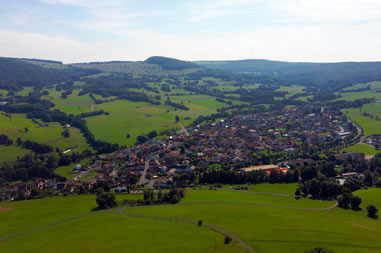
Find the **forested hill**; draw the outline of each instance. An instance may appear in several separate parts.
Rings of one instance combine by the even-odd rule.
[[[164,57],[158,56],[153,56],[145,60],[146,63],[151,64],[155,64],[161,66],[163,69],[168,70],[177,70],[193,68],[199,68],[200,66],[194,63],[171,58]]]
[[[318,87],[334,88],[338,89],[353,84],[363,82],[377,81],[381,80],[381,62],[352,62],[330,63],[319,63],[287,62],[263,60],[237,60],[235,61],[202,61],[194,62],[202,66],[208,68],[225,70],[233,72],[250,73],[260,76],[274,77],[285,84],[295,84]]]
[[[98,73],[98,70],[89,70],[74,68],[67,65],[63,65],[59,62],[40,60],[5,58],[0,58],[0,89],[13,90],[20,90],[24,87],[28,86],[33,87],[40,87],[60,82],[78,80],[82,76]]]

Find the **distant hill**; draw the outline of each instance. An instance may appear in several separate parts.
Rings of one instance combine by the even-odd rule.
[[[339,88],[351,85],[352,84],[364,82],[377,81],[381,80],[381,62],[353,62],[331,63],[319,63],[287,62],[263,60],[238,60],[234,61],[202,61],[194,62],[202,66],[208,68],[225,70],[233,72],[246,73],[251,73],[260,76],[276,77],[280,82],[284,82],[288,84],[295,84],[307,86],[322,87],[333,88],[331,87]]]
[[[164,69],[167,70],[179,70],[195,68],[200,68],[200,66],[194,63],[171,58],[164,57],[158,56],[154,56],[145,60],[146,63],[159,65],[160,66]]]
[[[16,59],[12,58],[0,58],[0,88],[10,90],[19,90],[27,86],[34,87],[39,86],[43,86],[60,82],[72,80],[78,80],[82,76],[98,73],[100,71],[94,70],[85,70],[63,65],[58,62],[47,61],[43,60]],[[53,65],[58,65],[61,67],[56,67]],[[43,67],[43,65],[50,66],[48,67]]]

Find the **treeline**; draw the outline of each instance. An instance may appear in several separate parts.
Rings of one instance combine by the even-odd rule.
[[[16,144],[17,142],[17,145],[25,149],[29,149],[36,153],[41,154],[52,152],[54,150],[51,146],[46,144],[42,144],[28,140],[24,141],[24,142],[19,138],[18,137]]]
[[[173,107],[178,109],[188,111],[189,109],[188,107],[183,104],[179,103],[173,102],[168,99],[169,100],[166,100],[165,104]]]
[[[289,171],[285,174],[281,172],[273,171],[269,174],[263,171],[254,171],[247,173],[240,173],[236,171],[228,169],[219,169],[217,170],[207,170],[199,174],[199,183],[216,184],[214,183],[231,184],[245,184],[249,183],[251,184],[266,183],[264,182],[273,183],[287,183],[298,182],[299,178],[298,170],[293,171]]]
[[[7,135],[2,134],[1,136],[0,134],[0,145],[4,145],[8,146],[13,144],[13,141],[10,139],[9,139]]]
[[[131,200],[127,199],[122,201],[122,205],[134,206],[149,205],[170,204],[174,204],[179,203],[182,198],[184,198],[186,193],[184,189],[172,188],[174,189],[172,189],[168,191],[163,191],[159,190],[155,197],[155,191],[151,189],[145,190],[144,189],[143,200]]]
[[[85,113],[81,113],[80,116],[82,118],[90,117],[94,116],[103,115],[103,114],[107,115],[110,113],[106,112],[102,111],[104,110],[100,110],[98,111],[89,112]]]
[[[160,96],[158,99],[156,96],[151,98],[147,94],[143,92],[139,92],[130,90],[131,88],[138,89],[144,89],[151,92],[156,93],[160,92],[155,88],[149,86],[145,83],[151,80],[146,77],[142,77],[138,79],[133,78],[133,76],[129,74],[123,73],[114,73],[108,76],[102,76],[95,78],[87,78],[85,84],[82,88],[81,95],[90,93],[90,97],[97,103],[101,103],[102,100],[97,99],[91,94],[97,94],[103,96],[104,98],[114,96],[119,99],[123,99],[135,102],[140,102],[157,103],[159,102],[154,100],[160,100]]]
[[[42,178],[46,179],[51,178],[56,178],[60,181],[65,181],[65,178],[54,173],[54,169],[60,166],[66,166],[79,161],[92,154],[88,150],[81,153],[73,152],[72,151],[71,155],[66,154],[62,154],[59,149],[55,149],[56,152],[52,152],[48,155],[44,154],[30,153],[21,158],[19,158],[13,162],[4,162],[0,169],[0,188],[7,182],[20,180],[25,182],[29,180],[33,180],[35,178]]]
[[[86,121],[81,118],[81,116],[68,115],[61,111],[57,110],[50,111],[49,109],[44,111],[37,111],[29,112],[27,115],[28,118],[36,118],[46,122],[50,122],[55,121],[60,123],[63,125],[69,124],[74,127],[79,128],[82,133],[86,139],[88,143],[96,150],[100,153],[109,153],[114,151],[119,148],[119,144],[112,144],[97,140],[95,138],[88,128]]]
[[[232,105],[232,101],[227,101],[221,98],[216,98],[216,101],[219,102],[224,103],[230,105]]]

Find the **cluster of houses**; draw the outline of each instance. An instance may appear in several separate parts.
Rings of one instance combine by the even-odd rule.
[[[374,146],[377,150],[381,150],[381,136],[380,134],[376,134],[376,135],[369,136],[366,138],[366,142],[369,146],[370,145]]]
[[[189,135],[181,132],[160,140],[154,139],[142,144],[121,150],[112,155],[101,155],[93,165],[75,166],[72,170],[79,171],[85,171],[89,169],[99,172],[97,176],[84,184],[74,180],[66,182],[43,182],[48,189],[66,189],[70,191],[82,186],[90,187],[98,182],[104,182],[119,192],[123,192],[131,185],[143,185],[147,187],[163,188],[180,187],[185,184],[185,180],[181,180],[181,175],[191,175],[196,168],[208,166],[212,164],[233,164],[243,162],[249,162],[254,153],[260,153],[265,150],[277,152],[295,152],[304,144],[311,145],[320,144],[338,137],[338,133],[349,132],[349,126],[340,111],[312,106],[304,107],[294,107],[281,110],[275,110],[269,113],[257,113],[235,116],[216,122],[212,122],[188,128]],[[255,170],[263,170],[269,173],[273,170],[287,172],[288,166],[269,165],[251,166],[240,170],[242,174]],[[291,166],[298,168],[312,164],[312,159],[293,160]],[[16,190],[16,187],[25,187],[20,185],[7,190]],[[31,188],[26,187],[26,191]]]

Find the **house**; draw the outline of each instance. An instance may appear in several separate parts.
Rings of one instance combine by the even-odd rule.
[[[267,171],[276,170],[280,168],[276,165],[272,164],[267,164],[269,165],[263,165],[253,166],[245,168],[241,168],[240,171],[242,173],[248,173],[254,171]]]
[[[74,166],[72,170],[73,171],[77,171],[77,172],[81,171],[82,167],[80,164],[78,164]]]

